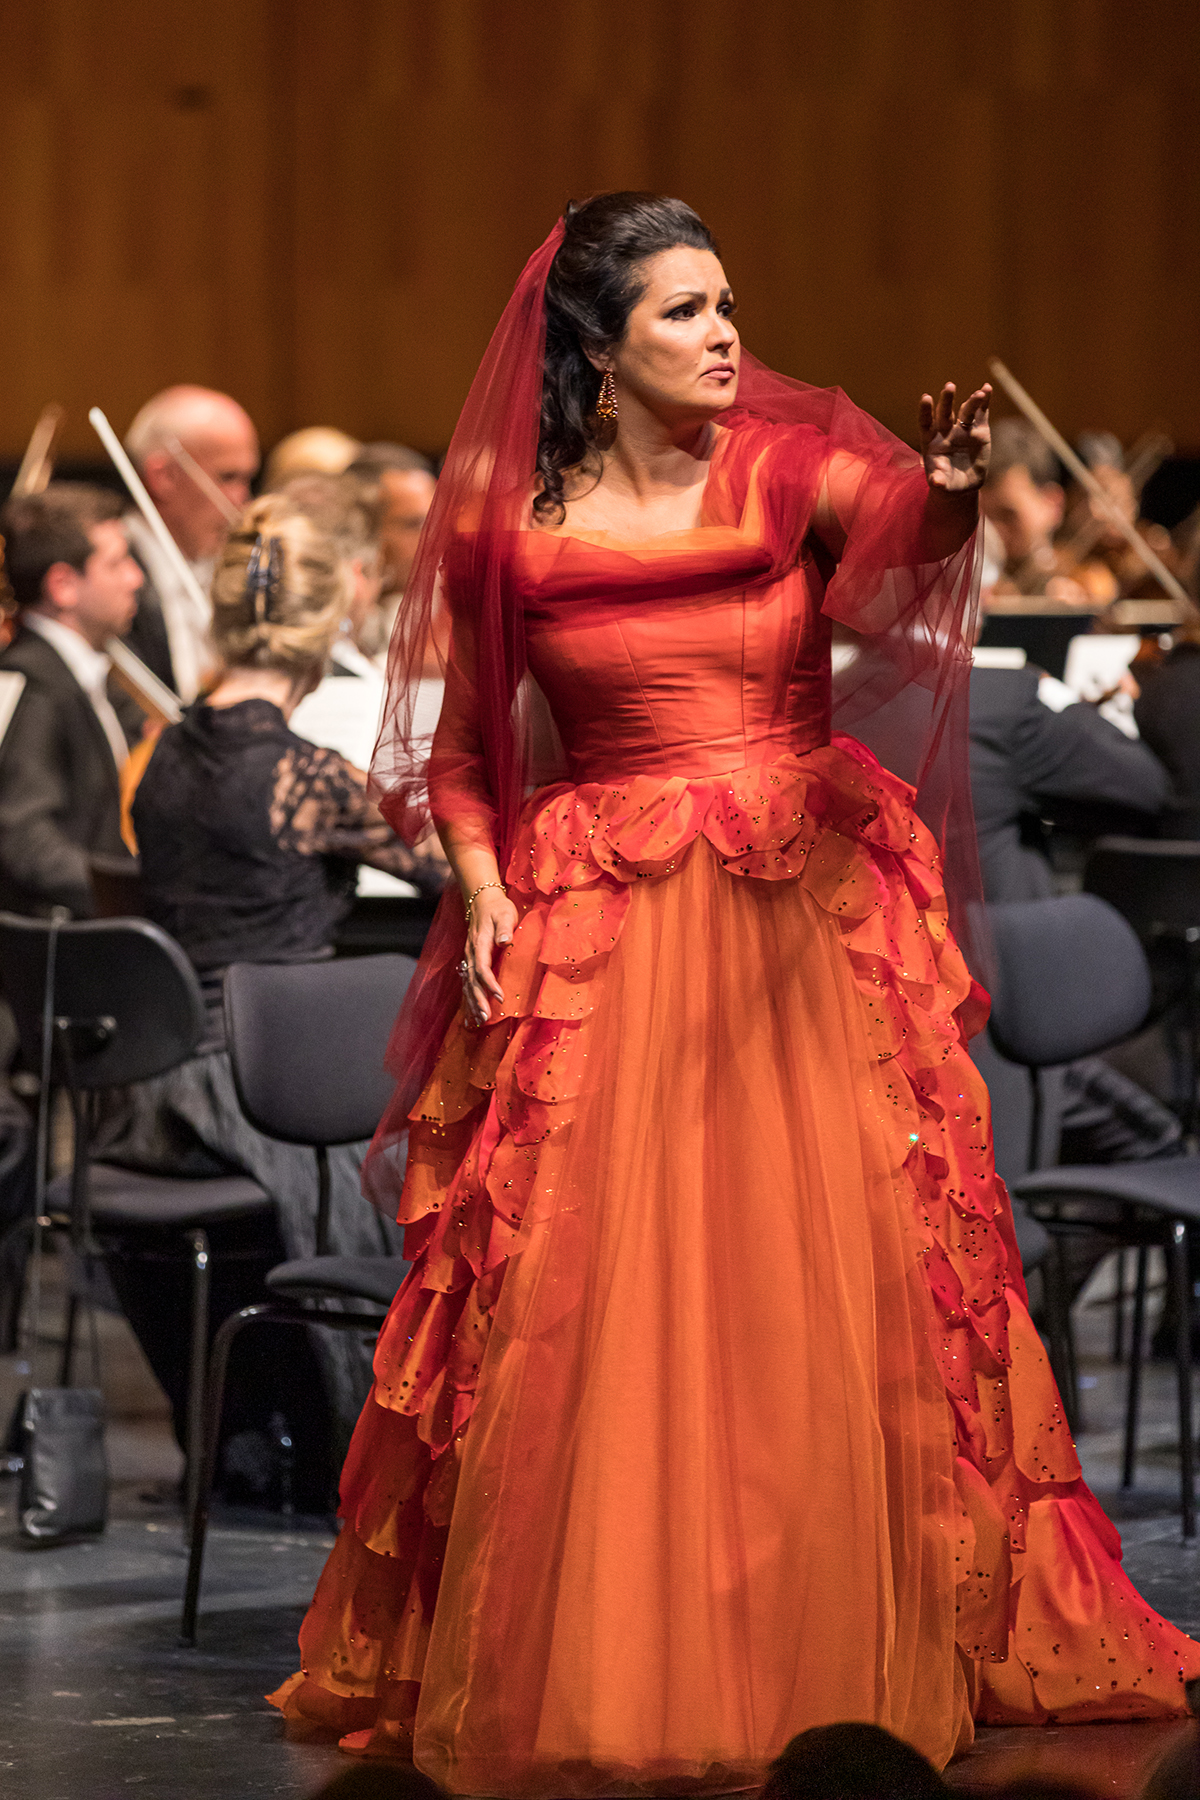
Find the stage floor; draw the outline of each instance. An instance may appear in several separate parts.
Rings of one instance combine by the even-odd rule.
[[[181,1648],[177,1628],[185,1565],[180,1520],[170,1500],[181,1462],[167,1428],[163,1402],[121,1320],[106,1319],[104,1333],[114,1492],[113,1520],[103,1540],[56,1549],[26,1548],[14,1533],[15,1482],[0,1480],[0,1791],[6,1800],[162,1800],[308,1800],[345,1761],[331,1744],[287,1742],[281,1722],[262,1697],[296,1666],[295,1634],[332,1537],[328,1525],[246,1513],[221,1521],[210,1537],[199,1648]],[[1128,1570],[1151,1604],[1182,1627],[1200,1636],[1200,1551],[1182,1546],[1176,1514],[1178,1482],[1171,1369],[1155,1365],[1149,1372],[1138,1486],[1133,1496],[1119,1493],[1118,1464],[1122,1375],[1103,1359],[1107,1312],[1082,1319],[1088,1419],[1079,1445],[1089,1479],[1123,1532]],[[1031,1774],[1082,1783],[1113,1800],[1135,1795],[1149,1766],[1182,1727],[1171,1724],[982,1731],[973,1750],[947,1773],[954,1788],[976,1794]],[[19,1385],[12,1358],[0,1360],[0,1407]]]

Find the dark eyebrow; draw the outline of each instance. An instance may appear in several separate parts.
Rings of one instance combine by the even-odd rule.
[[[664,299],[662,305],[676,305],[685,300],[703,301],[707,297],[706,290],[680,290]],[[720,290],[719,299],[732,298],[732,291],[730,287],[726,286]]]

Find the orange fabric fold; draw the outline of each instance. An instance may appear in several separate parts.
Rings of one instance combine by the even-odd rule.
[[[1119,1569],[1119,1542],[1086,1489],[1024,1296],[1006,1196],[991,1163],[987,1094],[964,1049],[986,1006],[949,934],[935,848],[905,786],[849,738],[718,777],[652,776],[543,790],[529,803],[507,875],[521,917],[501,972],[506,1002],[478,1032],[456,1019],[415,1109],[401,1213],[416,1262],[378,1341],[374,1391],[358,1426],[342,1482],[343,1529],[301,1634],[305,1680],[276,1697],[284,1712],[344,1703],[347,1731],[375,1699],[382,1732],[417,1681],[416,1761],[455,1792],[547,1796],[751,1785],[796,1730],[838,1718],[876,1718],[943,1764],[970,1739],[971,1722],[1161,1715],[1183,1710],[1181,1680],[1200,1671],[1200,1649],[1148,1611]]]

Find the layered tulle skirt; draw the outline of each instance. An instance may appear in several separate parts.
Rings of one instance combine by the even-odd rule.
[[[963,1047],[983,1011],[947,927],[934,847],[911,809],[911,793],[849,739],[712,781],[655,778],[543,791],[531,804],[508,879],[521,919],[500,971],[506,1003],[480,1031],[455,1021],[414,1116],[400,1212],[416,1262],[378,1341],[375,1380],[342,1477],[343,1527],[302,1632],[303,1671],[274,1696],[283,1710],[403,1748],[455,1793],[525,1796],[725,1789],[752,1784],[794,1733],[836,1719],[876,1720],[943,1763],[970,1740],[973,1718],[1008,1723],[1158,1716],[1184,1710],[1182,1680],[1200,1672],[1200,1648],[1151,1613],[1120,1571],[1118,1538],[1086,1488],[1024,1294],[1004,1191],[992,1170],[986,1093]]]

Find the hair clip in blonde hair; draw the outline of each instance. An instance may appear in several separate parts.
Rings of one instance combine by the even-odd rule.
[[[261,533],[255,539],[247,566],[245,594],[253,609],[255,623],[261,627],[270,619],[271,603],[281,577],[280,541],[276,536],[265,541]]]

